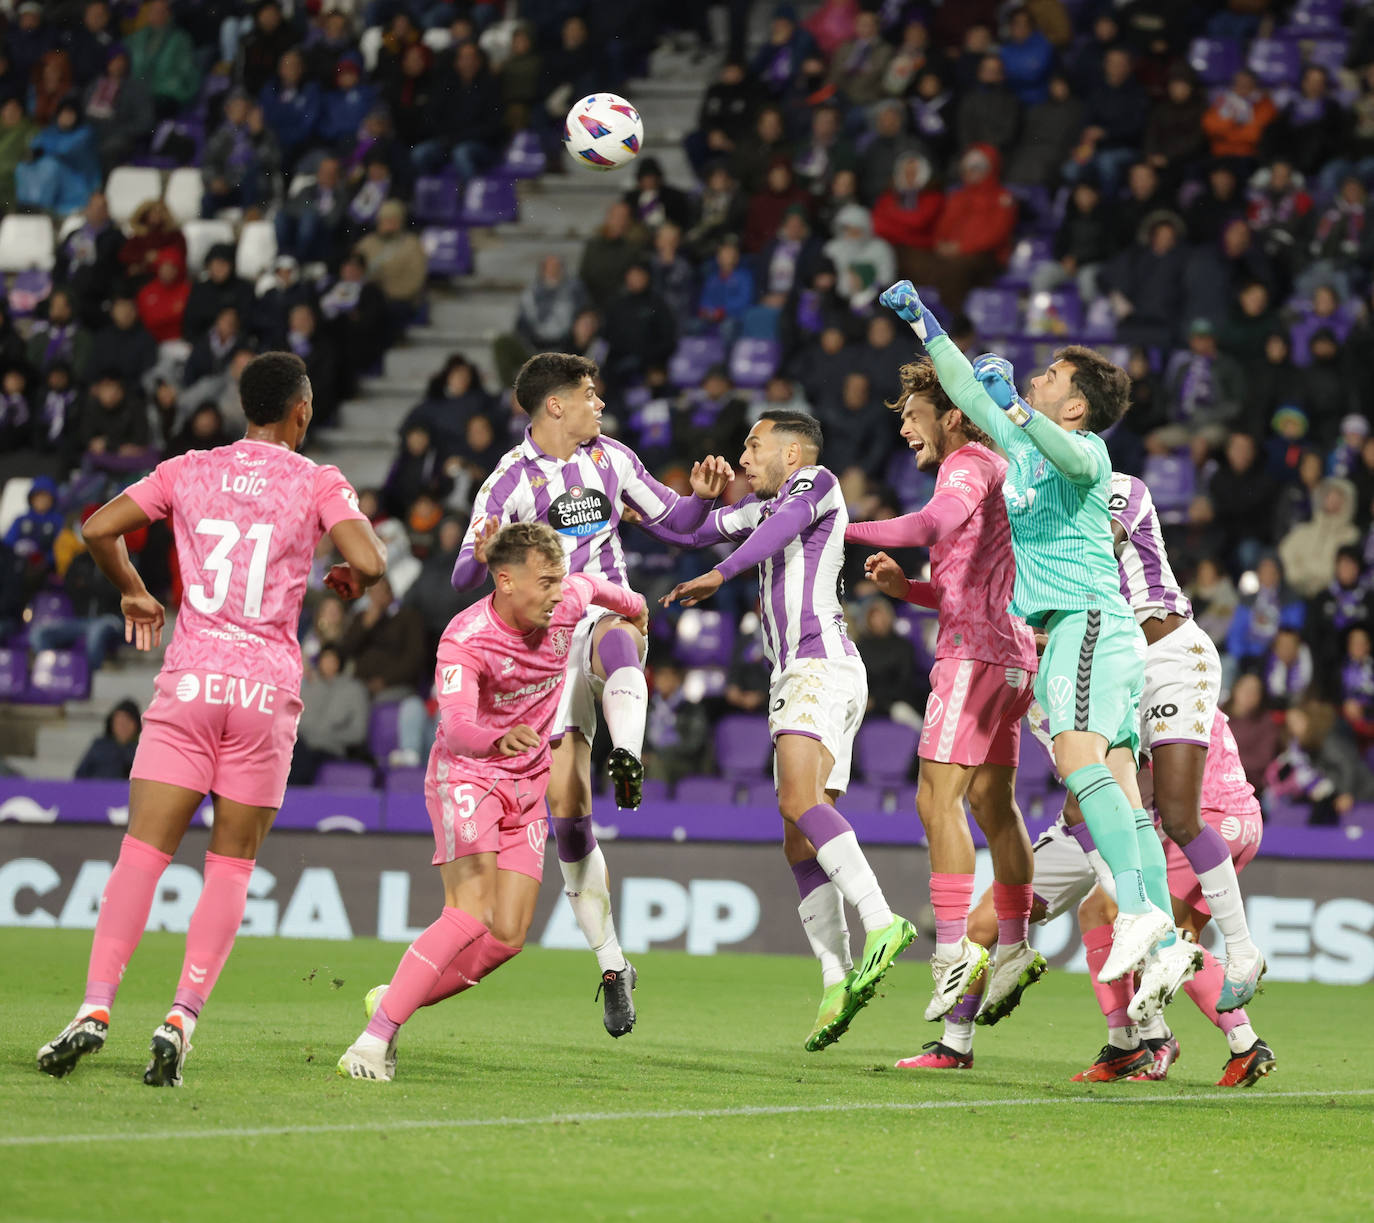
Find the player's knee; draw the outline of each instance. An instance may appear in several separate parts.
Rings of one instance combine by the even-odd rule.
[[[1081,930],[1090,930],[1109,923],[1114,919],[1114,914],[1110,914],[1110,902],[1099,890],[1095,891],[1082,901],[1078,908],[1078,918]]]
[[[793,783],[780,786],[778,793],[779,810],[784,819],[793,826],[808,810],[824,801],[823,796],[818,795],[813,787],[806,786]]]
[[[507,958],[512,958],[522,950],[528,933],[528,924],[494,919],[488,928],[493,938],[512,952]]]
[[[557,794],[549,793],[547,799],[551,816],[556,821],[564,820],[573,821],[590,815],[590,803],[584,801],[582,794],[561,792]],[[554,823],[555,837],[560,833],[560,824]]]
[[[1191,842],[1201,830],[1200,812],[1195,803],[1156,789],[1155,806],[1166,835],[1181,847]]]

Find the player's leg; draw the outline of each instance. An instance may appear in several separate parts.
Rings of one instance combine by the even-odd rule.
[[[604,991],[604,1024],[610,1036],[619,1037],[631,1030],[637,1017],[631,995],[636,975],[619,944],[614,925],[608,871],[592,827],[591,752],[589,744],[580,731],[570,729],[552,749],[548,801],[566,893],[576,919],[601,969],[598,995]]]
[[[601,702],[613,748],[607,762],[607,771],[613,781],[617,806],[623,809],[637,809],[642,801],[643,766],[641,761],[647,713],[647,686],[644,671],[644,663],[647,644],[639,630],[626,619],[607,615],[597,622],[593,630],[592,666],[595,676],[604,682]]]
[[[1153,1055],[1127,1011],[1135,988],[1133,974],[1128,974],[1105,982],[1101,980],[1101,970],[1111,954],[1114,921],[1117,915],[1117,907],[1102,887],[1095,887],[1078,907],[1078,920],[1084,943],[1093,990],[1108,1027],[1108,1041],[1090,1067],[1074,1076],[1074,1081],[1104,1082],[1124,1079],[1148,1069],[1153,1064]]]
[[[794,824],[783,820],[783,849],[799,890],[798,914],[805,934],[814,954],[821,965],[823,992],[816,1020],[804,1046],[808,1051],[819,1051],[838,1039],[847,1027],[847,1018],[850,1014],[850,987],[854,973],[843,897],[818,862],[815,849]],[[835,791],[827,791],[827,799],[834,805],[839,796]]]
[[[498,853],[492,848],[439,864],[446,901],[439,917],[406,949],[384,994],[378,998],[366,1028],[339,1060],[337,1070],[341,1076],[372,1081],[391,1081],[394,1071],[394,1043],[400,1028],[430,996],[443,973],[461,952],[487,934],[494,913]]]
[[[99,1051],[106,1039],[112,1007],[126,967],[142,936],[161,875],[171,859],[205,794],[157,781],[136,779],[130,782],[130,822],[114,868],[105,885],[93,937],[84,997],[74,1019],[62,1032],[38,1051],[38,1068],[59,1078],[71,1072],[83,1055]]]
[[[1031,842],[1015,799],[1015,765],[991,762],[981,766],[974,775],[969,793],[970,808],[986,838],[994,868],[994,882],[991,891],[998,928],[996,957],[984,991],[982,1022],[989,1025],[1011,1013],[1019,1004],[1024,992],[1045,974],[1046,961],[1029,943],[1029,928],[1035,897],[1032,881],[1034,860]]]
[[[827,800],[827,784],[835,765],[835,757],[818,738],[786,731],[778,735],[775,744],[779,789],[779,807],[784,819],[795,825],[816,849],[817,860],[845,900],[856,909],[866,932],[864,953],[851,990],[859,1006],[869,1001],[894,958],[916,937],[914,927],[905,919],[894,915],[848,821]]]

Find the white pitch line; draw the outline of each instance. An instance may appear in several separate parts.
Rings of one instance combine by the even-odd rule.
[[[1266,1101],[1374,1096],[1373,1088],[1324,1091],[1205,1092],[1167,1096],[1020,1098],[867,1102],[803,1105],[766,1105],[729,1108],[661,1110],[632,1112],[551,1114],[537,1117],[385,1120],[359,1123],[157,1131],[141,1133],[116,1132],[76,1133],[0,1137],[0,1148],[66,1144],[274,1137],[300,1135],[541,1126],[575,1124],[871,1112],[913,1112],[979,1108],[1105,1105],[1114,1106],[1245,1100],[1245,1106]],[[363,1090],[385,1092],[383,1084],[368,1084]]]

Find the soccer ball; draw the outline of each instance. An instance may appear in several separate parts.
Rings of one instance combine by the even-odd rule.
[[[600,93],[588,96],[575,104],[567,114],[563,136],[565,147],[578,164],[596,171],[610,171],[628,163],[640,153],[643,140],[643,124],[637,109],[625,99],[612,93]]]

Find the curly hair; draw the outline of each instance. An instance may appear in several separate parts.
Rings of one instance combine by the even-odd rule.
[[[531,418],[543,410],[549,396],[578,386],[584,377],[596,378],[599,371],[596,362],[576,354],[545,352],[530,357],[519,370],[514,382],[514,396],[517,403]]]
[[[565,563],[565,553],[558,533],[547,524],[536,522],[514,522],[502,527],[486,546],[487,567],[491,573],[501,568],[526,563],[530,552],[534,550],[544,561],[561,566]]]
[[[941,384],[932,361],[927,357],[900,366],[899,377],[900,394],[895,400],[885,401],[885,406],[899,413],[903,412],[908,399],[913,393],[928,399],[933,403],[936,418],[940,419],[956,407]],[[961,430],[969,440],[993,449],[995,444],[992,438],[977,426],[964,414]]]
[[[1084,428],[1095,433],[1101,433],[1121,419],[1129,406],[1131,386],[1131,379],[1125,371],[1094,350],[1080,345],[1069,345],[1053,353],[1055,361],[1066,361],[1074,366],[1072,385],[1088,405]]]
[[[239,386],[242,409],[248,420],[259,427],[283,421],[292,406],[304,397],[308,384],[307,370],[304,361],[294,353],[275,351],[257,356],[243,368]]]

